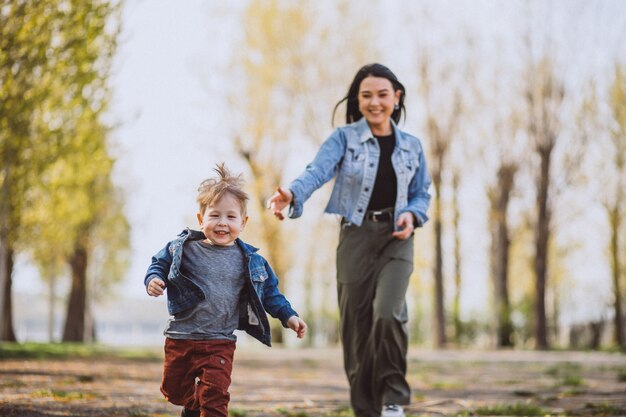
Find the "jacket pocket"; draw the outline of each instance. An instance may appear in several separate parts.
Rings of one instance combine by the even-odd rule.
[[[251,271],[251,279],[254,289],[260,298],[265,282],[268,278],[267,271],[263,268],[256,268]]]
[[[408,151],[404,151],[401,153],[402,157],[402,170],[407,170],[409,178],[412,178],[414,174],[419,167],[419,160],[418,156],[412,152]]]
[[[343,160],[343,165],[342,167],[346,175],[350,176],[354,176],[362,172],[364,165],[366,157],[365,153],[362,149],[348,148],[346,150],[346,154]]]

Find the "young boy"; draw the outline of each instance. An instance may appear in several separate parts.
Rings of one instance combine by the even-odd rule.
[[[298,338],[304,337],[307,327],[278,289],[278,280],[266,260],[257,253],[257,249],[241,241],[238,237],[248,221],[246,210],[248,195],[243,191],[241,176],[233,176],[222,163],[215,168],[218,176],[202,182],[198,190],[199,211],[197,215],[201,231],[186,229],[153,257],[144,280],[148,295],[156,297],[161,296],[167,288],[167,305],[171,317],[164,332],[166,337],[163,377],[161,391],[169,403],[184,406],[180,416],[227,417],[232,366],[236,337],[233,332],[237,329],[244,330],[265,344],[271,346],[270,329],[266,312],[297,333]]]

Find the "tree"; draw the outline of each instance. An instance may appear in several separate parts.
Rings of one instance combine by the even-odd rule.
[[[58,8],[56,2],[46,0],[39,2],[1,0],[0,8],[0,158],[2,165],[0,178],[0,340],[15,340],[12,321],[11,298],[13,260],[17,249],[22,210],[25,205],[25,195],[36,181],[42,165],[50,157],[49,150],[55,144],[33,134],[33,119],[40,100],[48,94],[53,80],[49,75],[57,63],[52,59],[59,51],[59,45],[55,43],[54,34],[58,24]]]
[[[59,272],[59,260],[70,254],[78,229],[84,233],[89,231],[81,227],[81,213],[99,198],[92,195],[83,200],[77,198],[79,193],[99,193],[103,189],[95,187],[88,175],[97,166],[98,154],[93,152],[93,147],[105,146],[105,131],[99,119],[106,108],[108,93],[106,84],[117,33],[114,12],[117,8],[110,1],[45,1],[36,3],[21,1],[4,4],[0,9],[2,20],[2,53],[0,64],[2,79],[1,147],[3,160],[2,193],[9,196],[0,203],[0,250],[3,267],[0,279],[3,289],[3,329],[10,329],[10,290],[11,276],[12,254],[17,250],[30,252],[41,266],[45,276],[51,278]],[[107,156],[106,172],[94,170],[100,181],[109,181],[111,161]],[[51,195],[68,198],[59,205],[45,206]],[[43,231],[39,239],[32,239],[32,230]],[[88,189],[79,190],[81,178]],[[54,226],[46,225],[52,219],[58,223]]]
[[[363,9],[360,5],[354,6],[347,1],[335,2],[337,7],[325,8],[323,4],[297,4],[282,0],[272,0],[265,2],[251,2],[244,11],[243,24],[245,32],[232,66],[240,89],[233,89],[230,108],[238,112],[234,136],[234,150],[245,162],[250,173],[254,207],[263,220],[254,224],[259,226],[261,238],[268,253],[268,260],[281,280],[282,291],[293,263],[286,237],[291,224],[277,222],[265,206],[265,201],[278,185],[284,184],[289,161],[295,158],[300,161],[303,151],[319,144],[329,133],[333,101],[338,101],[347,90],[347,84],[352,74],[346,74],[346,67],[355,71],[364,63],[364,51],[357,46],[351,52],[345,48],[346,43],[361,45],[369,32],[363,29],[362,18],[355,15],[356,10]],[[304,287],[312,290],[316,283],[326,291],[325,280],[334,280],[329,269],[316,269],[313,273],[306,273]],[[337,40],[332,21],[338,21],[342,26],[343,39]],[[306,250],[307,262],[319,262],[320,255]],[[300,226],[298,234],[314,233],[315,226],[305,225],[306,231]],[[273,337],[276,342],[282,341],[282,329],[274,328]],[[335,255],[330,246],[320,251],[328,259]],[[319,65],[330,61],[334,65]],[[324,275],[324,279],[315,279],[319,275]],[[318,47],[320,42],[325,43],[323,48]]]
[[[83,201],[82,207],[73,214],[77,220],[74,224],[70,250],[66,257],[71,273],[72,283],[67,305],[67,312],[63,335],[63,341],[89,342],[95,339],[93,319],[90,313],[90,283],[96,279],[96,272],[92,269],[92,280],[89,279],[89,265],[93,263],[93,256],[96,251],[102,252],[105,261],[100,264],[107,267],[100,275],[101,286],[106,287],[121,278],[122,269],[127,263],[125,257],[128,251],[129,225],[121,212],[122,204],[116,189],[111,182],[111,174],[112,162],[106,151],[106,143],[103,137],[98,140],[97,135],[89,137],[92,149],[78,156],[82,159],[76,162],[81,167],[82,176],[76,177],[75,186],[69,193],[74,201]],[[87,164],[90,168],[86,169]]]
[[[610,134],[611,160],[612,181],[613,193],[605,193],[605,199],[604,203],[610,228],[610,239],[609,250],[613,289],[614,331],[614,343],[621,348],[626,348],[626,342],[624,324],[624,283],[626,272],[623,240],[625,235],[623,218],[626,213],[626,193],[624,189],[626,185],[626,66],[615,64],[614,75],[609,90],[610,121],[607,127]]]
[[[511,291],[509,282],[513,232],[510,217],[510,207],[520,167],[523,163],[524,138],[519,134],[521,127],[519,101],[514,99],[519,93],[513,82],[506,82],[502,69],[497,69],[493,79],[498,80],[490,90],[488,97],[491,117],[487,123],[487,131],[485,135],[488,139],[482,150],[484,159],[488,166],[494,167],[486,186],[488,206],[488,223],[490,239],[489,260],[491,280],[493,289],[493,309],[497,347],[513,347],[513,333]],[[502,84],[509,86],[505,89],[501,88]]]
[[[109,214],[119,212],[121,202],[116,196],[111,180],[113,161],[108,154],[107,145],[108,128],[100,121],[109,101],[108,77],[115,48],[119,27],[109,22],[119,22],[119,6],[108,0],[95,0],[88,2],[75,0],[71,2],[66,21],[65,39],[68,45],[67,54],[68,61],[74,66],[74,81],[75,91],[70,90],[68,102],[74,104],[66,110],[75,115],[74,122],[65,134],[70,138],[62,158],[62,168],[66,176],[62,186],[67,186],[69,196],[75,205],[70,224],[69,241],[72,245],[67,259],[71,272],[72,282],[63,337],[63,341],[92,341],[94,327],[89,312],[87,272],[91,254],[98,243],[95,238],[99,226],[103,224]],[[128,240],[128,229],[118,229],[122,241]],[[124,250],[126,245],[111,247],[111,251]],[[70,30],[78,26],[79,30]],[[76,108],[82,109],[79,114]]]
[[[565,94],[564,84],[557,76],[553,62],[548,56],[543,56],[537,63],[529,63],[527,78],[526,102],[528,109],[528,133],[534,145],[534,150],[539,159],[539,167],[536,179],[536,219],[534,239],[535,253],[534,263],[535,281],[535,332],[537,348],[542,349],[550,348],[547,336],[546,295],[548,272],[548,259],[549,243],[551,235],[552,207],[551,173],[553,152],[559,136],[560,128],[559,114]]]
[[[508,216],[508,210],[512,192],[514,188],[516,174],[519,166],[514,162],[506,162],[504,158],[497,171],[496,182],[488,191],[491,243],[490,256],[491,272],[494,290],[497,347],[508,347],[513,346],[513,326],[511,318],[511,308],[509,292],[509,261],[511,241],[511,235]]]
[[[441,107],[442,103],[434,98],[443,94],[439,89],[449,82],[453,72],[450,64],[438,73],[429,56],[424,53],[420,60],[420,92],[423,99],[426,116],[425,124],[429,142],[431,146],[431,156],[429,160],[429,168],[435,193],[434,197],[433,218],[435,238],[434,293],[435,341],[437,346],[443,347],[447,344],[445,309],[444,283],[443,234],[443,208],[442,197],[444,176],[447,172],[447,158],[451,144],[457,132],[462,111],[462,103],[460,87],[453,86],[448,98],[447,111]]]

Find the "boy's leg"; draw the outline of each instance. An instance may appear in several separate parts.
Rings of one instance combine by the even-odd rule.
[[[227,417],[230,397],[228,390],[231,383],[231,377],[235,346],[235,342],[228,340],[209,340],[201,342],[198,346],[196,358],[197,365],[201,370],[196,395],[199,402],[201,413],[201,417]]]
[[[195,393],[196,385],[195,381],[197,369],[194,365],[193,354],[194,348],[193,341],[187,340],[178,340],[166,338],[165,345],[164,369],[161,387],[161,391],[167,400],[172,404],[179,405],[191,410],[198,409],[199,405],[195,397]]]

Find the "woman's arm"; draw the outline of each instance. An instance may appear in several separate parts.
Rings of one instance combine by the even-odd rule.
[[[316,156],[312,162],[308,164],[304,172],[290,184],[288,188],[278,188],[276,193],[269,199],[267,205],[281,221],[284,217],[281,212],[285,207],[290,206],[289,217],[294,218],[301,216],[304,202],[311,196],[313,192],[319,188],[335,176],[342,159],[345,153],[346,145],[346,140],[342,129],[336,129],[326,141],[321,146]]]
[[[409,185],[408,196],[408,205],[402,212],[411,212],[415,217],[416,222],[415,227],[422,227],[428,219],[427,212],[430,202],[430,197],[429,188],[431,184],[431,179],[429,175],[426,161],[423,149],[420,145],[419,157],[418,155],[419,167],[416,171]]]

